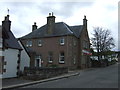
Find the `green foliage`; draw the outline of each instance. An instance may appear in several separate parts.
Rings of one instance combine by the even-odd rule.
[[[48,67],[56,68],[59,66],[55,64],[53,64]]]

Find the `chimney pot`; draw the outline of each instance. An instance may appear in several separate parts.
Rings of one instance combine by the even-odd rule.
[[[86,19],[86,15],[84,15],[84,19]]]
[[[51,13],[49,13],[49,16],[51,16]]]
[[[7,15],[7,20],[9,20],[9,15]]]
[[[86,15],[84,15],[83,24],[86,29],[87,29],[87,22]]]
[[[36,25],[36,22],[34,22],[34,25]]]
[[[5,16],[5,20],[7,20],[7,16]]]
[[[32,31],[36,30],[37,28],[36,22],[35,21],[33,26],[32,24]]]
[[[52,11],[52,15],[53,17],[53,13]]]

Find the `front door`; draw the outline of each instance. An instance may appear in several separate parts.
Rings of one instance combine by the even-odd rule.
[[[37,56],[35,60],[35,66],[37,67],[41,67],[41,60],[40,56]]]

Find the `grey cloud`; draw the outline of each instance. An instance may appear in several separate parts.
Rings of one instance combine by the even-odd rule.
[[[54,13],[63,17],[69,17],[73,15],[74,11],[78,9],[78,8],[91,6],[93,3],[94,2],[29,2],[25,1],[27,2],[4,2],[4,4],[8,6],[9,9],[9,6],[11,10],[9,11],[12,13],[17,14],[18,12],[18,15],[23,16],[21,15],[25,16],[21,13],[28,14],[24,12],[24,8],[28,8],[30,13],[32,13],[31,8],[37,9],[38,13],[42,14],[43,15],[48,15],[49,12],[54,12]],[[60,8],[57,8],[58,7]]]
[[[38,10],[39,9],[41,13],[46,15],[47,13],[52,11],[56,13],[58,15],[62,15],[60,16],[67,17],[72,16],[74,11],[77,10],[77,9],[83,7],[81,8],[88,6],[90,6],[94,3],[92,2],[58,2],[60,3],[56,2],[43,2],[42,4],[44,5],[40,6],[42,5],[38,6]],[[56,7],[57,5],[59,8],[58,10]]]

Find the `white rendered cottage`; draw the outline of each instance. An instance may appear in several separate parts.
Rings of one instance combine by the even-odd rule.
[[[0,49],[2,52],[2,54],[0,54],[0,63],[2,63],[1,66],[1,70],[2,78],[7,78],[18,77],[20,72],[24,70],[23,69],[26,65],[28,68],[29,64],[29,56],[25,56],[27,57],[26,59],[21,56],[21,55],[25,54],[23,55],[26,55],[26,52],[24,52],[24,48],[20,45],[18,41],[13,34],[10,29],[11,25],[11,21],[9,19],[9,15],[6,16],[4,21],[2,21],[2,27],[1,29],[2,33],[1,38],[2,36],[0,44],[2,43],[2,48]],[[21,60],[25,59],[24,60],[24,61]]]

